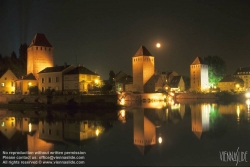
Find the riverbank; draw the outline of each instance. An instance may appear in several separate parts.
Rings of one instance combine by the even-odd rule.
[[[56,96],[36,95],[0,95],[0,107],[6,107],[13,110],[36,109],[47,109],[68,110],[77,110],[81,109],[92,110],[101,110],[108,109],[112,110],[118,108],[117,101],[117,95],[78,95]]]
[[[17,103],[32,103],[37,104],[35,103],[46,104],[67,104],[73,101],[74,101],[79,104],[91,102],[100,101],[115,103],[117,103],[117,95],[66,95],[57,95],[53,96],[39,95],[25,95],[7,94],[1,94],[0,97],[0,104]]]

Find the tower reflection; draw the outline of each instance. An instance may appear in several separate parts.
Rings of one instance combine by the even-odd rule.
[[[210,104],[195,104],[190,106],[191,110],[192,126],[192,130],[195,135],[200,139],[202,135],[202,133],[209,130],[209,118],[210,108]]]

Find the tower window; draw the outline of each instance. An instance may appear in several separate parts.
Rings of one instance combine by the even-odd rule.
[[[46,48],[45,46],[45,50],[46,52]]]
[[[42,50],[42,46],[40,49]]]
[[[51,77],[48,78],[48,83],[51,83]]]
[[[42,78],[42,82],[43,84],[45,80],[43,79],[45,78]]]
[[[38,47],[36,47],[36,50],[38,50]]]

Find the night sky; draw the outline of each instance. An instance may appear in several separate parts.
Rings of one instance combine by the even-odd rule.
[[[28,1],[10,0],[0,0],[0,52],[3,56],[10,55],[12,51],[18,52],[20,44],[26,42],[28,46],[36,33],[44,33],[50,42],[54,47],[54,61],[56,65],[63,65],[64,62],[75,65],[81,64],[100,75],[102,79],[108,79],[110,69],[116,73],[122,70],[126,73],[132,75],[131,57],[134,55],[141,45],[144,45],[155,58],[155,66],[157,71],[175,71],[181,75],[189,76],[189,66],[197,56],[204,57],[211,55],[216,55],[221,57],[226,61],[228,74],[232,73],[239,67],[250,66],[250,0],[226,0],[220,1],[216,0],[196,0],[114,0],[32,0]],[[158,42],[162,43],[162,47],[158,49],[154,46]]]

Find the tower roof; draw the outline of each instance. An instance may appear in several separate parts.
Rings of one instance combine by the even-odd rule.
[[[52,46],[49,42],[44,34],[38,33],[37,33],[33,39],[29,47],[34,46],[39,46],[52,47]]]
[[[147,50],[145,46],[141,46],[134,56],[152,56],[152,54]]]
[[[196,57],[196,58],[192,64],[190,65],[202,64],[206,64],[202,58],[200,57]]]

